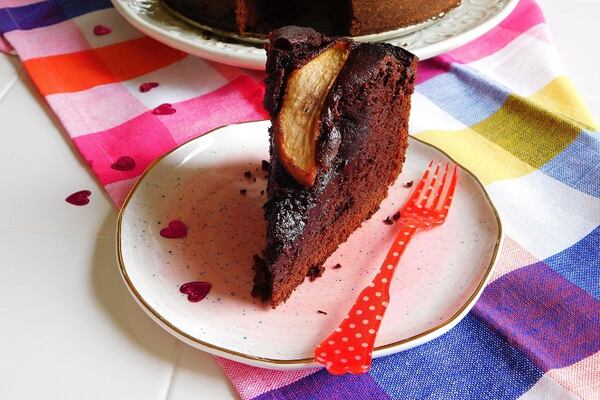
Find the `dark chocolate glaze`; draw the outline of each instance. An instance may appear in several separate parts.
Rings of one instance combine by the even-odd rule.
[[[415,74],[416,57],[407,51],[385,43],[357,43],[344,38],[333,39],[324,36],[312,29],[290,26],[273,31],[270,35],[270,42],[265,46],[269,55],[266,67],[267,74],[264,104],[272,119],[276,118],[280,108],[289,74],[329,47],[341,41],[346,42],[350,52],[345,64],[338,75],[326,99],[321,112],[321,128],[318,140],[317,158],[318,172],[312,187],[304,187],[288,174],[279,161],[274,144],[273,131],[270,132],[271,167],[268,184],[268,201],[264,206],[265,216],[268,222],[266,260],[267,265],[274,263],[279,256],[293,247],[295,240],[305,231],[309,212],[319,206],[319,197],[325,190],[330,182],[337,179],[352,161],[369,137],[369,115],[365,115],[352,104],[365,88],[381,74],[386,58],[392,57],[395,63],[399,62],[405,66],[403,79],[412,93]]]

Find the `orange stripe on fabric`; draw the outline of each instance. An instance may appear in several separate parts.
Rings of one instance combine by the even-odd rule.
[[[26,69],[44,96],[55,93],[74,92],[88,89],[100,85],[128,80],[164,67],[182,59],[187,54],[166,46],[148,37],[144,37],[99,48],[73,53],[32,59],[24,62]]]

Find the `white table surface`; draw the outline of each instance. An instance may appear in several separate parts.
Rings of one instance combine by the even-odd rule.
[[[2,265],[0,283],[0,399],[228,399],[238,397],[210,356],[180,343],[150,320],[132,300],[121,281],[117,268],[114,251],[116,213],[109,200],[77,157],[54,117],[23,71],[17,58],[0,54],[0,131],[3,141],[0,151],[0,258]],[[600,118],[600,57],[596,35],[591,34],[600,12],[600,0],[539,0],[550,26],[557,48],[574,83],[596,119]],[[94,193],[87,207],[73,207],[62,201],[67,194],[87,187]]]

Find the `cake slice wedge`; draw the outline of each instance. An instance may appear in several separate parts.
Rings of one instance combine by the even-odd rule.
[[[263,259],[257,257],[255,264],[256,273],[253,294],[269,301],[274,308],[288,299],[294,290],[307,277],[316,278],[322,273],[325,260],[367,219],[374,214],[401,170],[405,157],[410,100],[414,87],[417,58],[404,49],[383,43],[360,43],[344,38],[328,38],[311,29],[290,26],[271,32],[266,48],[267,52],[265,106],[273,120],[270,130],[270,168],[264,212],[267,224],[267,244]]]

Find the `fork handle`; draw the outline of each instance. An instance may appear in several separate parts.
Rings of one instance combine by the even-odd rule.
[[[410,240],[418,228],[410,223],[403,223],[378,273],[367,287],[362,290],[351,309],[339,326],[331,335],[315,348],[314,353],[316,361],[325,365],[330,374],[339,375],[347,372],[359,374],[367,372],[370,368],[375,338],[389,302],[389,287],[400,258]]]

